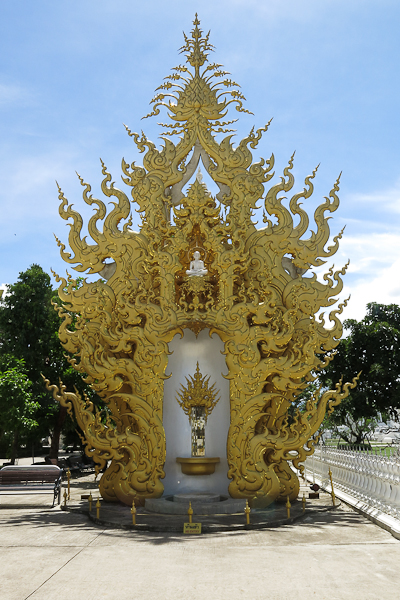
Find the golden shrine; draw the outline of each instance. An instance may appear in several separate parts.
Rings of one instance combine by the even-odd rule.
[[[316,170],[306,178],[303,191],[294,195],[286,206],[279,194],[289,192],[294,184],[292,155],[279,183],[265,189],[273,175],[274,157],[253,162],[252,153],[269,124],[251,132],[233,147],[228,108],[244,113],[244,97],[220,65],[209,61],[209,34],[204,36],[196,15],[190,38],[185,35],[182,50],[187,63],[176,67],[157,90],[150,117],[165,109],[171,122],[164,124],[163,145],[160,150],[142,134],[127,131],[143,156],[143,165],[122,161],[123,182],[131,188],[132,200],[115,186],[103,162],[101,190],[114,206],[108,214],[104,202],[91,194],[91,186],[80,178],[84,201],[96,209],[87,226],[92,242],[82,236],[83,221],[59,189],[60,215],[70,224],[69,243],[71,254],[58,239],[62,258],[80,273],[99,274],[99,280],[76,286],[72,278],[58,278],[62,323],[59,334],[63,347],[73,355],[72,364],[105,402],[106,412],[97,411],[89,400],[47,383],[57,401],[74,411],[85,438],[86,452],[104,472],[99,485],[104,500],[130,503],[163,496],[167,449],[179,432],[179,427],[166,435],[165,385],[172,340],[189,335],[192,345],[213,335],[220,341],[225,359],[228,395],[219,397],[214,378],[194,359],[187,368],[186,387],[184,378],[167,397],[193,427],[187,443],[192,462],[209,463],[223,470],[229,496],[267,505],[275,499],[297,498],[299,483],[295,471],[312,451],[317,431],[325,415],[347,395],[350,383],[316,395],[296,409],[296,398],[316,376],[318,369],[328,361],[343,332],[339,317],[343,304],[329,312],[330,329],[319,309],[331,306],[340,292],[346,267],[336,272],[331,267],[320,282],[310,269],[320,266],[337,251],[341,232],[326,249],[330,234],[327,217],[338,208],[338,180],[315,213],[316,232],[304,239],[310,221],[300,202],[311,197]],[[204,433],[219,409],[228,415],[226,435],[221,433],[224,457],[208,457],[204,449]],[[197,172],[199,162],[220,191],[213,197]],[[253,217],[258,201],[263,203],[265,228],[257,229]],[[131,230],[131,204],[141,217],[140,232]],[[210,474],[199,476],[189,471],[189,481],[206,481]],[[200,399],[202,386],[210,392],[204,402]],[[221,132],[229,134],[218,143],[215,136]]]

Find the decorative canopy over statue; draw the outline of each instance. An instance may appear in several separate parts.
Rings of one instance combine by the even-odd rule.
[[[163,425],[163,386],[169,353],[168,342],[186,327],[198,334],[203,328],[219,335],[224,344],[230,389],[230,427],[227,442],[229,490],[231,497],[257,499],[265,503],[298,495],[298,480],[289,463],[297,467],[313,450],[313,439],[325,415],[347,395],[349,384],[310,398],[300,410],[291,410],[293,402],[329,359],[342,334],[341,305],[329,312],[330,329],[319,309],[331,306],[342,289],[342,279],[347,267],[335,272],[331,267],[320,282],[312,271],[337,252],[341,232],[326,249],[330,234],[328,218],[338,207],[338,180],[315,213],[316,231],[306,237],[309,219],[300,202],[311,197],[316,170],[305,179],[305,188],[291,198],[287,208],[279,194],[289,192],[294,184],[292,155],[279,183],[266,190],[265,185],[273,176],[274,156],[254,162],[249,148],[255,149],[269,124],[251,133],[234,148],[231,133],[218,142],[214,134],[226,133],[233,120],[224,120],[231,106],[244,113],[244,97],[219,64],[209,62],[209,33],[204,37],[196,15],[193,29],[182,48],[187,63],[176,67],[157,91],[150,116],[165,108],[171,121],[165,125],[161,150],[145,137],[127,130],[143,157],[143,166],[122,162],[123,182],[130,187],[134,208],[141,216],[140,232],[131,231],[131,200],[115,186],[103,162],[102,193],[116,202],[108,216],[104,202],[92,196],[90,185],[80,178],[85,202],[96,207],[88,226],[92,243],[82,236],[82,219],[59,190],[60,216],[70,223],[69,243],[71,254],[59,240],[62,258],[80,273],[99,274],[99,280],[77,287],[71,277],[60,280],[59,294],[62,301],[60,341],[74,357],[72,363],[107,404],[107,416],[102,417],[87,400],[74,393],[47,384],[61,404],[73,410],[85,437],[86,451],[101,469],[108,465],[100,481],[100,491],[104,499],[124,502],[162,496],[166,443]],[[220,191],[214,199],[195,173],[199,160]],[[264,206],[264,228],[258,230],[251,216],[260,200]],[[170,139],[179,134],[176,144]]]

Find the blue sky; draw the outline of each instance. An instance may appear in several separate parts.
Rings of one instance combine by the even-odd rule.
[[[149,111],[149,100],[171,68],[183,61],[177,51],[182,44],[182,31],[190,32],[195,11],[199,13],[202,29],[210,32],[215,51],[213,59],[224,66],[241,86],[253,115],[241,115],[237,125],[238,139],[274,117],[271,127],[254,153],[254,160],[275,154],[277,178],[295,149],[296,192],[303,188],[304,178],[320,163],[314,195],[305,206],[310,214],[328,193],[341,170],[341,205],[330,224],[333,235],[347,224],[340,251],[333,260],[339,268],[350,258],[344,294],[353,296],[344,317],[362,318],[367,302],[400,303],[400,122],[399,41],[400,3],[396,1],[343,0],[264,1],[245,0],[152,2],[145,3],[132,0],[14,0],[10,2],[0,2],[0,87],[1,259],[0,284],[11,283],[33,262],[64,275],[66,266],[60,258],[53,233],[66,242],[68,229],[58,214],[57,179],[67,197],[86,219],[90,209],[84,205],[75,171],[91,184],[95,194],[100,194],[100,156],[120,187],[121,159],[141,161],[122,124],[126,123],[134,132],[142,129],[155,143],[161,131],[155,118],[140,121]]]

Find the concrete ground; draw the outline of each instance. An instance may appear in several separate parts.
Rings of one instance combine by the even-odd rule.
[[[142,600],[170,600],[230,600],[243,599],[304,600],[310,598],[333,600],[391,600],[400,597],[400,541],[344,505],[334,511],[305,516],[304,520],[277,528],[191,536],[175,533],[153,533],[110,528],[95,525],[84,515],[51,508],[51,496],[31,496],[9,497],[1,496],[0,502],[0,600]]]

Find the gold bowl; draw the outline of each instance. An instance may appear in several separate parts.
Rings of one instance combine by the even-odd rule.
[[[175,461],[181,465],[182,473],[188,475],[209,475],[215,472],[215,467],[220,461],[220,457],[192,457],[188,458],[184,457],[177,457]]]

